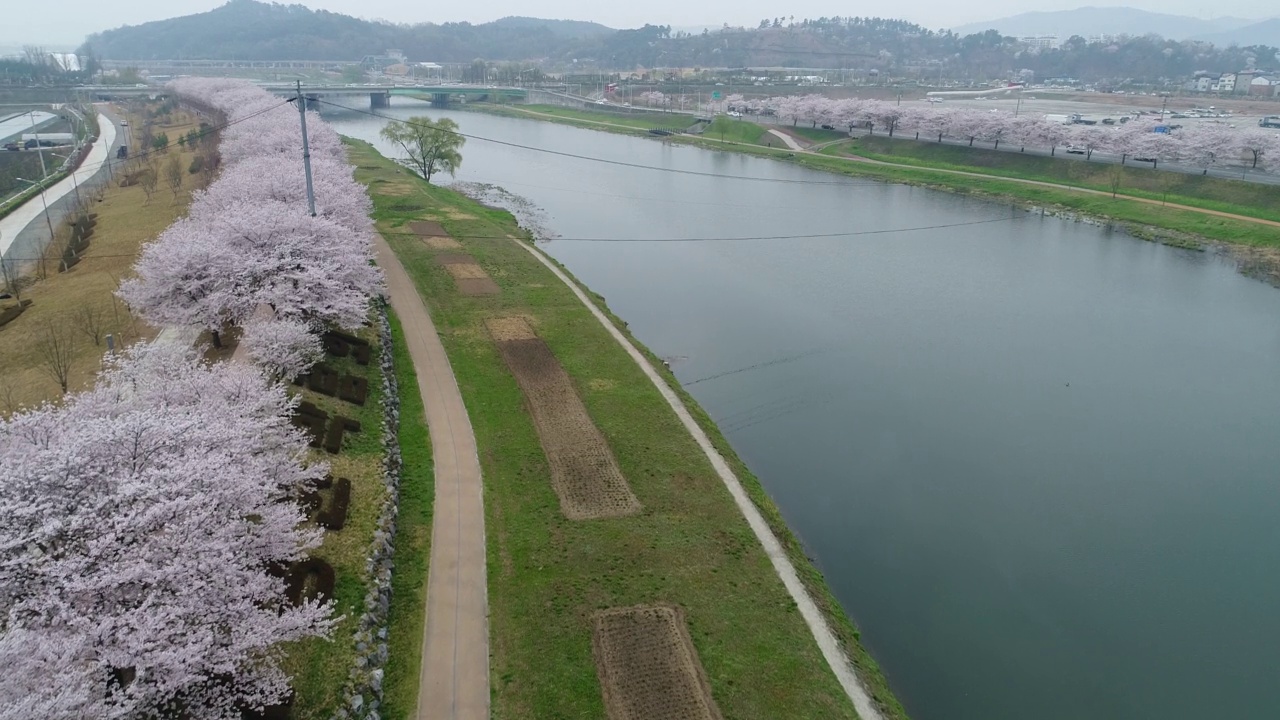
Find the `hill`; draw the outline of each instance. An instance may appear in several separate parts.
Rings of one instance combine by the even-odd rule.
[[[1252,24],[1255,20],[1226,17],[1207,20],[1190,17],[1151,12],[1129,7],[1084,7],[1071,10],[1048,12],[1029,12],[990,21],[969,24],[953,28],[954,33],[964,35],[993,29],[1004,35],[1018,37],[1055,35],[1063,41],[1075,35],[1087,38],[1101,34],[1141,36],[1153,33],[1162,37],[1177,40],[1187,39],[1207,34],[1225,32]],[[1270,42],[1279,42],[1280,38],[1272,36]]]
[[[1256,45],[1273,45],[1280,44],[1280,18],[1273,18],[1264,21],[1227,31],[1206,34],[1195,38],[1213,43],[1216,46],[1223,47],[1231,45],[1247,46]]]
[[[401,25],[369,21],[300,5],[267,4],[253,0],[231,0],[215,10],[94,33],[86,42],[99,57],[116,60],[195,59],[243,58],[257,60],[291,59],[356,61],[366,55],[380,54],[390,47],[402,50],[412,59],[421,61],[466,62],[478,57],[497,60],[517,60],[546,57],[563,51],[565,44],[614,34],[615,30],[590,22],[511,17],[479,25],[460,23]]]

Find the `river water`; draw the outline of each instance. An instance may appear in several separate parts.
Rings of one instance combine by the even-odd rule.
[[[915,720],[1272,718],[1280,709],[1280,292],[1242,276],[1215,256],[1150,244],[1104,228],[1031,214],[957,195],[839,178],[770,161],[537,122],[428,109],[397,98],[390,115],[447,114],[468,134],[634,164],[773,179],[769,182],[662,173],[468,140],[458,179],[497,184],[538,204],[559,238],[544,247],[597,292],[649,348],[664,356],[780,505]],[[375,117],[324,110],[339,132],[372,141],[388,154]],[[691,241],[687,239],[810,235],[860,233],[841,237]]]

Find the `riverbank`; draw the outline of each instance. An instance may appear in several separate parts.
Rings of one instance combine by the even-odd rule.
[[[808,143],[821,143],[804,152],[787,149],[761,125],[735,119],[733,136],[721,140],[718,133],[709,130],[698,136],[681,135],[666,137],[662,140],[767,157],[837,174],[865,177],[1012,202],[1041,211],[1117,226],[1142,239],[1190,249],[1220,252],[1233,258],[1246,273],[1280,286],[1280,224],[1268,217],[1275,211],[1266,206],[1224,202],[1220,197],[1230,195],[1232,185],[1246,185],[1249,199],[1259,193],[1280,193],[1280,189],[1218,179],[1131,169],[1122,176],[1158,182],[1168,175],[1178,182],[1157,192],[1139,187],[1129,196],[1126,187],[1104,189],[1073,186],[1053,179],[994,173],[991,168],[929,158],[897,157],[878,136],[866,142],[829,131],[784,127],[778,128]],[[627,134],[648,135],[648,130],[620,124],[612,114],[514,106],[485,106],[476,103],[465,109]],[[1177,191],[1213,185],[1215,198],[1192,197]],[[1084,165],[1076,161],[1045,159],[1055,167]],[[754,137],[737,127],[745,124],[760,129]],[[1252,211],[1254,218],[1230,210]],[[948,152],[970,150],[945,146]],[[908,141],[891,141],[895,148]]]
[[[485,484],[493,717],[604,716],[606,699],[598,676],[599,648],[593,649],[593,626],[599,627],[601,612],[645,606],[677,608],[714,703],[725,717],[857,717],[852,703],[830,668],[796,605],[711,462],[639,366],[561,280],[522,245],[524,235],[510,215],[415,178],[362,142],[350,143],[358,179],[369,186],[379,227],[430,307],[475,429]],[[575,519],[553,484],[558,471],[547,447],[557,433],[533,394],[504,332],[532,334],[547,353],[540,361],[558,367],[564,405],[582,407],[583,434],[599,438],[601,457],[612,457],[629,499],[595,520]],[[884,718],[906,717],[878,667],[858,642],[858,634],[770,500],[712,423],[668,372],[661,371],[669,391],[677,393],[735,473],[785,551]],[[389,717],[405,717],[414,705],[403,687],[387,690],[398,699]],[[435,222],[449,237],[424,238],[409,222]],[[459,291],[488,279],[490,294],[464,295]],[[413,630],[393,618],[392,636]],[[394,654],[387,678],[409,654]],[[464,254],[471,260],[459,268],[453,256]],[[626,334],[625,323],[610,315],[615,328]],[[662,364],[645,350],[650,364]]]

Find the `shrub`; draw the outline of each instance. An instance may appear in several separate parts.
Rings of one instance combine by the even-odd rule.
[[[339,388],[338,396],[343,400],[362,406],[365,404],[368,392],[368,381],[362,377],[351,375],[345,375],[342,379]]]
[[[332,484],[332,492],[327,507],[323,507],[314,517],[317,524],[329,530],[337,531],[343,529],[348,513],[351,496],[351,481],[346,478],[340,478]]]
[[[189,174],[197,174],[202,171],[204,164],[204,160],[203,156],[197,155],[192,160],[188,168]]]
[[[313,557],[293,564],[290,568],[286,577],[286,596],[293,605],[298,606],[305,600],[317,599],[324,601],[332,597],[335,584],[335,573],[331,565],[321,558]]]

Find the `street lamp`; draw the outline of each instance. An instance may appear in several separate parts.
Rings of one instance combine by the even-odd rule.
[[[31,121],[31,125],[36,144],[36,147],[40,161],[42,173],[42,177],[47,177],[47,171],[45,166],[43,153],[38,130],[37,131],[34,115],[34,110],[27,112]]]
[[[43,184],[21,178],[15,178],[15,180],[37,187],[39,189],[47,225],[50,233],[50,242],[54,242],[55,235],[47,204],[45,197],[45,189]]]

